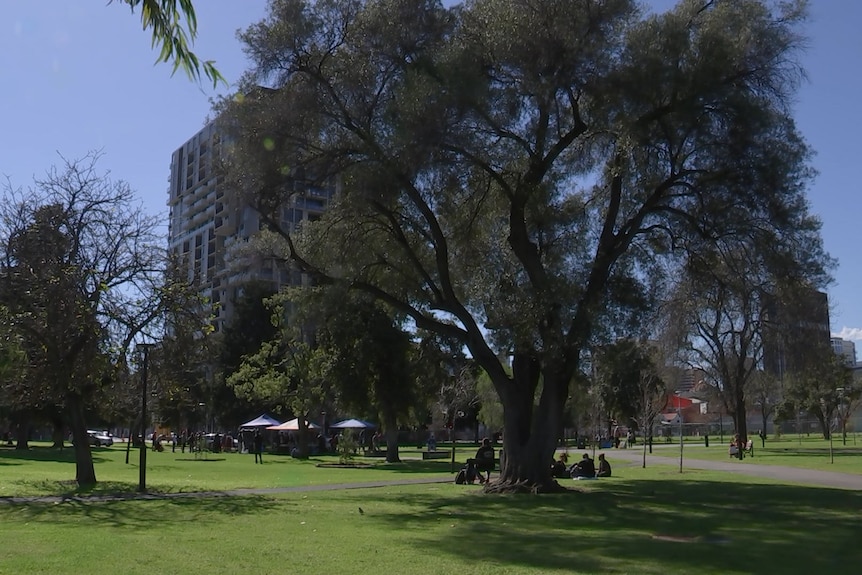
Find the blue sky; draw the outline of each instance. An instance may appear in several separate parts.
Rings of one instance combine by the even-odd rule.
[[[137,190],[148,212],[166,214],[167,185],[171,153],[205,124],[214,92],[208,84],[196,85],[179,72],[172,78],[170,65],[156,65],[148,34],[141,31],[140,19],[119,2],[106,6],[105,0],[4,0],[0,39],[0,76],[3,86],[0,102],[0,173],[17,186],[26,186],[62,156],[75,159],[96,148],[104,152],[100,168],[110,170],[114,178],[126,180]],[[862,2],[839,0],[812,0],[808,50],[801,58],[810,78],[800,91],[795,107],[798,126],[817,153],[814,163],[820,174],[808,193],[812,210],[822,219],[825,247],[840,263],[830,290],[832,332],[862,344],[862,270],[859,265],[860,212],[859,138],[862,133],[862,37],[857,30],[862,18]],[[234,82],[248,65],[234,32],[262,18],[266,4],[264,0],[196,0],[200,35],[194,49],[202,58],[213,59],[229,82]],[[652,0],[657,10],[673,5],[672,0]]]

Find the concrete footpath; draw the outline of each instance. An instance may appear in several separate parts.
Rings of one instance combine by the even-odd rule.
[[[683,469],[697,469],[729,472],[815,486],[851,490],[862,490],[862,475],[858,475],[829,471],[829,462],[824,458],[823,469],[808,469],[793,467],[770,465],[758,465],[756,456],[746,456],[745,460],[731,459],[724,461],[699,460],[686,457],[683,449]],[[652,455],[647,454],[647,465],[660,465],[679,466],[679,455],[678,446],[670,446],[654,447]],[[634,463],[641,463],[643,459],[642,445],[631,449],[605,449],[600,451],[605,454],[612,466],[621,460]]]

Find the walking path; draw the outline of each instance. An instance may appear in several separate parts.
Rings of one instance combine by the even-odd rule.
[[[23,504],[40,503],[57,504],[67,502],[106,502],[136,500],[174,499],[208,497],[223,497],[324,491],[331,490],[360,489],[407,485],[446,483],[453,482],[452,476],[448,474],[437,477],[427,477],[386,481],[271,488],[255,488],[205,492],[160,493],[127,493],[112,495],[9,497],[0,497],[0,504]],[[862,490],[862,476],[836,472],[742,462],[738,460],[717,461],[690,459],[683,458],[683,469],[698,469],[728,472],[816,486],[850,490]],[[610,461],[622,460],[633,463],[642,463],[643,452],[639,449],[613,449],[604,450]],[[678,456],[647,454],[647,465],[660,465],[679,466]]]
[[[852,490],[862,490],[862,475],[775,465],[764,465],[731,459],[724,461],[701,460],[686,458],[683,450],[683,469],[698,469],[729,472],[790,482],[825,487]],[[643,459],[643,451],[639,448],[631,449],[613,449],[604,451],[609,460],[623,460],[640,463]],[[656,455],[655,452],[663,450],[654,448],[654,454],[647,454],[647,464],[679,466],[679,455]]]

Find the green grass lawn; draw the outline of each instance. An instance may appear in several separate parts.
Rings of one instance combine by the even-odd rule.
[[[255,464],[253,455],[236,453],[208,454],[206,459],[196,459],[191,453],[171,452],[169,448],[163,452],[147,451],[146,480],[148,492],[171,493],[198,491],[215,491],[251,488],[270,488],[365,482],[417,477],[438,477],[451,471],[449,460],[413,461],[408,464],[387,464],[381,459],[358,457],[354,461],[371,465],[366,468],[323,468],[317,464],[338,462],[337,456],[324,456],[300,460],[284,455],[264,454],[264,465]],[[8,447],[0,447],[0,497],[54,495],[81,493],[74,481],[75,471],[73,448],[58,450],[50,448],[49,444],[36,442],[29,451],[20,452]],[[133,449],[130,454],[129,464],[125,464],[125,445],[117,444],[109,448],[96,448],[92,451],[98,484],[89,493],[133,492],[139,484],[139,450]],[[416,448],[404,448],[402,458],[419,457]],[[462,457],[470,457],[466,449]]]
[[[568,483],[571,493],[535,496],[488,496],[477,486],[457,486],[450,483],[241,497],[103,502],[72,500],[56,504],[0,505],[0,573],[35,573],[100,575],[174,573],[236,574],[347,573],[354,575],[466,573],[474,575],[592,573],[672,574],[857,573],[862,562],[862,547],[858,546],[862,492],[785,485],[738,475],[688,470],[681,475],[673,468],[618,465],[613,479]],[[225,455],[225,462],[200,463],[226,473],[220,484],[238,483],[268,485],[284,479],[282,472],[314,482],[313,464],[277,463],[255,467],[251,459],[241,463],[244,474]],[[1,481],[19,477],[28,466],[44,467],[45,461],[23,460],[13,466],[5,456]],[[194,462],[173,463],[154,454],[152,476],[173,475]],[[105,477],[124,462],[100,461]],[[420,462],[407,462],[404,467],[427,473]],[[357,478],[362,470],[319,470],[329,474],[345,471]],[[376,470],[396,479],[408,471]]]
[[[752,464],[775,465],[840,472],[862,475],[862,440],[849,436],[846,446],[838,436],[833,441],[833,455],[831,459],[829,441],[816,437],[796,436],[784,436],[780,439],[768,438],[764,449],[759,438],[754,438],[754,457],[746,455],[741,464]],[[730,460],[728,453],[728,443],[718,443],[718,437],[710,437],[710,448],[704,446],[703,440],[686,442],[684,446],[684,458],[724,461]],[[669,445],[662,443],[656,444],[653,451],[655,455],[678,457],[679,451],[678,443]],[[643,446],[635,446],[639,451]]]

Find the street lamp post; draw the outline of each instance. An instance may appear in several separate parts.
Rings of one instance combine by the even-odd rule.
[[[146,492],[146,432],[147,406],[148,392],[147,388],[148,368],[148,359],[150,344],[139,344],[138,347],[143,351],[143,359],[141,375],[141,386],[142,390],[141,399],[141,435],[140,450],[139,473],[139,483],[138,492]]]

